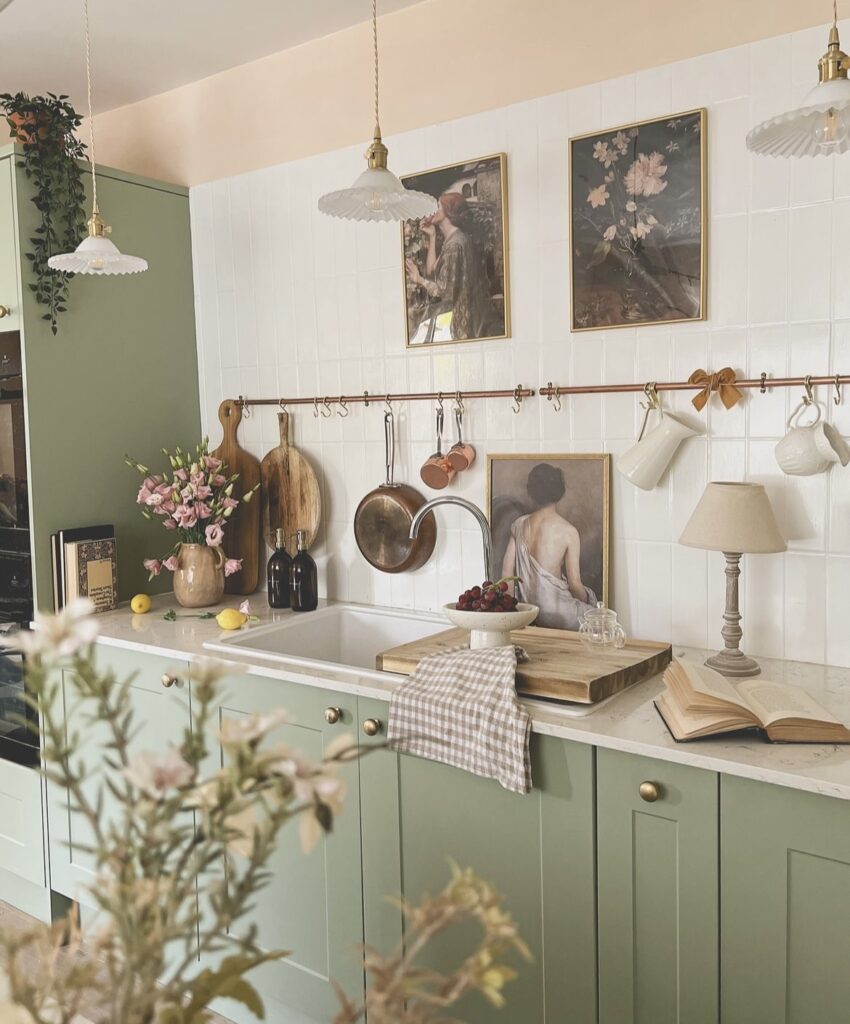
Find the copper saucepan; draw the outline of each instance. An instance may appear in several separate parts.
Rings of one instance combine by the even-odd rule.
[[[434,550],[437,534],[435,517],[431,512],[423,519],[417,539],[410,539],[409,534],[411,523],[416,513],[425,502],[425,498],[412,486],[394,483],[394,417],[390,410],[384,415],[386,466],[386,482],[368,493],[361,501],[355,513],[354,526],[355,538],[360,552],[372,566],[383,572],[396,573],[417,569],[426,563]]]

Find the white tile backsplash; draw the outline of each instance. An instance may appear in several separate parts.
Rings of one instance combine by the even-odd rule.
[[[511,340],[405,351],[399,231],[395,225],[350,224],[318,215],[316,197],[353,179],[363,166],[360,146],[193,188],[191,199],[203,429],[218,441],[217,403],[241,393],[259,397],[467,389],[687,378],[694,369],[730,366],[751,377],[850,372],[850,299],[845,242],[850,226],[850,157],[789,161],[753,157],[743,145],[747,128],[797,101],[812,84],[827,30],[819,28],[613,79],[388,139],[393,169],[401,174],[502,150],[508,157],[512,327]],[[646,494],[612,473],[611,600],[629,632],[699,647],[719,645],[724,583],[722,555],[682,548],[676,541],[708,479],[748,479],[765,483],[790,546],[786,555],[743,558],[744,647],[751,653],[850,665],[846,620],[850,610],[850,467],[811,479],[782,477],[772,451],[802,393],[749,391],[743,403],[727,413],[715,398],[706,412],[697,415],[684,391],[665,396],[665,404],[702,433],[684,443],[658,489]],[[570,136],[700,106],[708,107],[709,185],[709,319],[699,323],[571,334],[570,322],[567,141]],[[351,522],[359,499],[384,478],[381,398],[368,408],[352,406],[348,417],[314,415],[312,407],[291,407],[292,438],[322,473],[325,521],[316,548],[330,597],[434,610],[483,573],[480,539],[471,520],[457,509],[438,510],[439,536],[434,558],[418,572],[394,577],[372,571],[356,549]],[[508,401],[467,402],[464,435],[477,449],[476,465],[453,485],[455,492],[484,505],[488,452],[611,452],[614,460],[632,444],[641,419],[637,395],[564,397],[560,413],[547,400],[529,399],[515,416]],[[419,486],[418,468],[434,447],[434,412],[428,403],[397,403],[397,478]],[[263,407],[242,423],[241,441],[259,457],[279,439],[275,407]],[[844,435],[850,434],[850,391],[840,407],[823,387],[826,414]]]

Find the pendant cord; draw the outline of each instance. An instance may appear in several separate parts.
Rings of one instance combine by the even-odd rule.
[[[378,45],[377,22],[377,0],[372,0],[372,24],[374,67],[374,103],[375,125],[375,137],[380,137],[381,133],[380,129],[379,108],[379,68]]]
[[[85,42],[87,97],[89,124],[90,156],[93,196],[93,214],[98,212],[94,122],[93,118],[92,103],[91,47],[89,20],[89,0],[84,0]]]

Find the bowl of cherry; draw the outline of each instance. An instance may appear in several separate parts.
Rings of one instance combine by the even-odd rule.
[[[457,602],[443,606],[444,613],[453,624],[470,632],[470,649],[484,649],[510,645],[512,632],[530,625],[540,612],[537,606],[519,602],[510,592],[510,583],[516,581],[517,577],[506,577],[495,582],[487,581],[480,585],[466,590],[459,597]]]

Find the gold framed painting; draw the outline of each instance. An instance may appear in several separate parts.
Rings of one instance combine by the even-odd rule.
[[[573,454],[507,454],[488,455],[487,482],[489,519],[493,536],[493,563],[496,576],[519,576],[515,589],[516,597],[541,608],[535,625],[557,629],[578,630],[580,616],[600,600],[608,604],[609,588],[610,504],[610,455],[577,453]]]
[[[572,331],[583,331],[707,319],[707,157],[706,112],[703,108],[570,138],[569,163],[572,306]]]
[[[507,158],[503,153],[447,165],[401,178],[404,187],[428,193],[439,202],[436,214],[402,222],[402,266],[405,300],[407,347],[502,339],[510,336],[510,308],[508,255]]]

